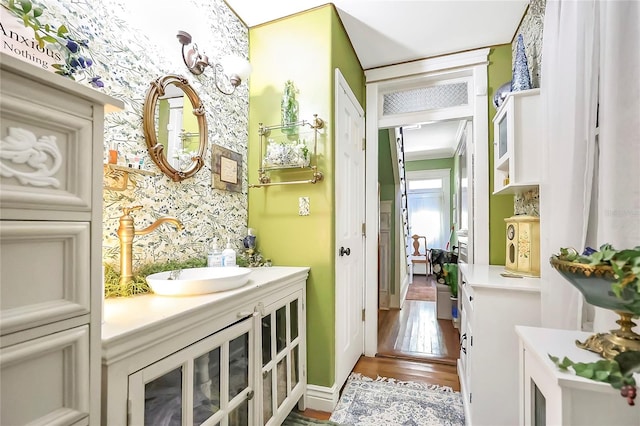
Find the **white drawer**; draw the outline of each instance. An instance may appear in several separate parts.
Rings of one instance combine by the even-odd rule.
[[[76,212],[85,212],[88,221],[91,208],[93,149],[93,124],[91,120],[59,109],[62,99],[58,99],[53,105],[42,105],[21,97],[17,94],[4,94],[0,99],[0,133],[2,154],[0,158],[2,173],[0,177],[0,200],[3,210],[2,215],[3,219],[24,219],[23,210],[29,214],[29,219],[51,219],[53,211]]]
[[[90,312],[90,224],[86,222],[62,222],[10,221],[2,220],[0,224],[0,287],[2,296],[0,300],[0,331],[2,335],[80,315]]]
[[[53,425],[72,424],[88,417],[90,393],[89,384],[89,327],[84,325],[0,349],[0,382],[2,398],[0,404],[0,425]]]
[[[463,309],[468,311],[470,315],[473,311],[474,290],[471,285],[463,281],[462,289],[461,289]]]

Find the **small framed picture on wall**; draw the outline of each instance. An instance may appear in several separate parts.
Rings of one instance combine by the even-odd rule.
[[[212,149],[212,181],[214,188],[236,192],[242,192],[242,155],[221,146],[213,144]]]

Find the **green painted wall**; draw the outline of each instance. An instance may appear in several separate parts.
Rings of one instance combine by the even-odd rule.
[[[309,383],[321,386],[333,386],[335,374],[335,292],[334,153],[333,149],[334,83],[334,67],[340,67],[360,103],[364,105],[364,75],[333,6],[328,5],[249,29],[250,60],[254,71],[250,79],[248,173],[249,183],[257,183],[260,155],[259,123],[275,125],[280,123],[280,103],[285,81],[291,79],[298,89],[299,119],[311,119],[315,113],[327,123],[318,141],[318,168],[324,175],[324,180],[316,184],[285,185],[249,189],[248,223],[256,231],[259,250],[276,265],[309,266],[311,270],[307,286],[307,378]],[[272,171],[272,181],[310,179],[309,172]],[[298,197],[310,197],[310,215],[298,216]]]
[[[504,219],[513,215],[514,211],[514,200],[513,195],[493,195],[494,158],[493,133],[493,120],[496,110],[493,104],[493,95],[500,86],[511,79],[512,73],[511,67],[512,59],[511,44],[492,47],[489,56],[488,78],[489,94],[488,98],[489,124],[489,140],[487,141],[489,148],[489,236],[489,263],[496,265],[504,265],[506,250],[506,229]]]
[[[394,213],[396,206],[396,193],[397,191],[394,179],[393,163],[391,151],[390,129],[383,129],[378,131],[378,180],[380,195],[380,201],[392,201],[391,208]],[[396,242],[396,219],[395,214],[392,214],[390,224],[390,242]],[[396,262],[395,243],[390,246],[390,257],[391,261],[389,270],[393,277]],[[390,289],[391,294],[395,294],[396,290],[395,282],[392,282]]]

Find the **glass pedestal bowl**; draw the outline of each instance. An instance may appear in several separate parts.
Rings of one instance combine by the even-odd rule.
[[[631,330],[636,325],[632,320],[635,314],[628,306],[632,299],[632,289],[626,289],[622,292],[621,297],[617,297],[613,291],[611,285],[616,282],[612,268],[605,265],[590,265],[562,260],[553,255],[550,259],[551,265],[568,281],[581,292],[587,302],[593,305],[616,312],[621,318],[615,322],[621,327],[606,333],[600,333],[592,335],[584,342],[575,341],[577,346],[597,353],[607,359],[612,359],[621,352],[630,351],[640,351],[640,335]]]

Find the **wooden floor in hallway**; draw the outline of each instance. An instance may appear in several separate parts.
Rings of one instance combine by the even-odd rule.
[[[380,310],[378,317],[378,356],[451,364],[455,364],[459,356],[459,333],[450,319],[437,319],[436,302],[406,300],[402,310]]]
[[[460,385],[455,364],[459,354],[459,331],[454,328],[451,320],[437,319],[436,302],[414,301],[406,301],[402,310],[379,311],[379,352],[376,357],[361,357],[352,371],[374,379],[378,377],[392,378],[403,381],[409,381],[448,386],[456,391],[460,391]],[[307,409],[303,414],[308,417],[328,420],[331,414]]]

